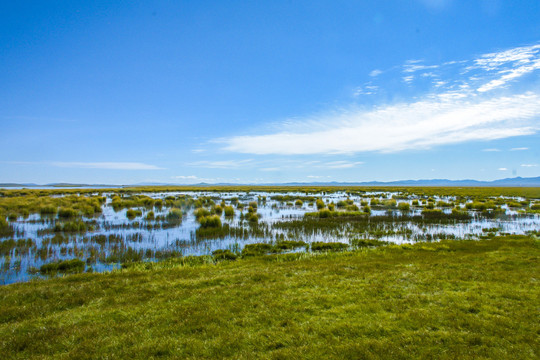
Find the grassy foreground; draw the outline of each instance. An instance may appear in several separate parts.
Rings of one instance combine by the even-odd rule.
[[[410,246],[393,246],[342,253],[277,255],[194,266],[181,266],[177,260],[107,274],[83,274],[0,287],[0,359],[63,358],[227,358],[337,358],[364,359],[455,358],[531,359],[540,357],[540,242],[537,238],[513,236],[480,241],[448,241]]]

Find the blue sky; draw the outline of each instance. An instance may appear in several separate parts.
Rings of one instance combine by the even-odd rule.
[[[517,176],[540,176],[540,3],[536,1],[457,1],[448,0],[374,1],[279,1],[263,2],[231,1],[0,1],[0,152],[0,182],[60,182],[130,184],[143,182],[188,183],[210,182],[255,183],[276,182],[355,181],[444,178],[489,180]]]

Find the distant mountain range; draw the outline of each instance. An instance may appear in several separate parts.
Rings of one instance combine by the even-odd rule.
[[[421,180],[402,180],[386,182],[375,181],[363,182],[300,182],[278,183],[251,184],[223,183],[210,184],[206,183],[192,184],[188,184],[194,186],[213,186],[217,185],[224,186],[252,185],[271,186],[426,186],[439,187],[443,186],[464,187],[540,187],[540,175],[539,177],[521,178],[523,177],[508,178],[491,181],[481,181],[468,179],[464,180],[433,179]],[[94,187],[101,188],[131,186],[178,186],[187,184],[179,184],[150,182],[148,183],[140,183],[128,185],[87,184],[59,183],[55,183],[40,185],[32,183],[0,183],[0,188],[19,187],[35,188],[44,187]]]

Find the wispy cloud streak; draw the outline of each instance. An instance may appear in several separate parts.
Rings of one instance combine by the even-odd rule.
[[[457,143],[476,140],[491,140],[514,136],[531,134],[538,130],[538,125],[530,121],[540,114],[540,96],[532,92],[508,97],[500,97],[479,102],[471,102],[466,100],[440,99],[421,101],[409,104],[400,104],[375,110],[343,115],[339,117],[320,120],[322,128],[327,128],[329,123],[336,123],[336,127],[330,130],[305,132],[283,132],[274,134],[251,136],[238,136],[223,140],[226,150],[243,153],[260,154],[313,154],[336,153],[353,153],[370,151],[391,152],[413,149],[423,149],[438,145]]]
[[[422,97],[413,101],[375,107],[370,110],[349,109],[335,112],[330,115],[293,121],[272,133],[253,135],[236,136],[216,140],[222,143],[225,150],[241,153],[262,155],[267,154],[292,155],[360,153],[365,152],[393,152],[416,149],[427,149],[435,146],[473,141],[484,141],[532,134],[540,130],[540,93],[530,90],[511,93],[489,92],[540,68],[540,44],[480,56],[470,61],[459,61],[447,62],[440,65],[424,65],[418,60],[408,61],[400,71],[402,77],[409,84],[414,83],[416,73],[422,78],[433,78],[433,89]],[[445,67],[458,67],[459,78],[440,79],[440,74],[432,72],[424,77],[423,70],[438,71]]]
[[[136,162],[52,162],[51,165],[53,166],[65,168],[76,168],[95,169],[118,170],[162,170],[163,168],[153,165]]]

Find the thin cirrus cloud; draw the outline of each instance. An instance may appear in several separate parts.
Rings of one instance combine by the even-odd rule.
[[[52,162],[51,165],[53,166],[65,168],[75,168],[94,169],[117,170],[162,170],[163,168],[153,165],[136,162]]]
[[[489,91],[507,85],[523,76],[540,68],[540,45],[516,48],[496,53],[485,54],[472,60],[447,62],[440,65],[422,65],[421,60],[409,61],[400,71],[400,75],[408,84],[416,81],[413,73],[422,77],[422,71],[429,70],[431,76],[425,78],[433,78],[433,86],[430,92],[409,102],[378,106],[365,110],[352,109],[334,112],[330,115],[289,122],[274,132],[262,134],[233,136],[215,141],[223,144],[223,149],[232,152],[261,155],[267,154],[288,155],[333,154],[350,154],[366,152],[397,152],[406,150],[427,149],[437,146],[475,141],[484,141],[535,134],[540,128],[540,93],[532,90],[517,93]],[[441,81],[446,69],[457,70],[458,75]],[[494,79],[503,83],[493,83]]]
[[[298,132],[283,132],[265,135],[247,136],[237,136],[224,140],[226,150],[242,153],[261,154],[296,154],[351,153],[375,151],[382,152],[393,152],[414,149],[425,149],[433,146],[477,140],[490,140],[532,134],[538,130],[536,125],[532,120],[540,114],[540,96],[532,93],[501,97],[475,103],[467,100],[427,100],[409,104],[400,104],[369,111],[361,112],[320,120],[322,131]],[[327,129],[332,122],[336,125],[333,129]]]

